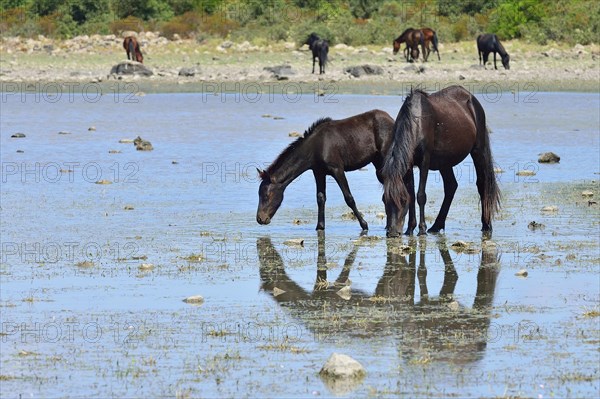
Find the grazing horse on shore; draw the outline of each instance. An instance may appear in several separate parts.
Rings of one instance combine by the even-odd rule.
[[[495,34],[485,34],[477,36],[477,44],[480,66],[482,62],[482,54],[483,56],[483,64],[485,69],[488,58],[490,52],[494,52],[494,69],[497,69],[496,62],[496,53],[500,54],[501,58],[502,64],[506,70],[510,69],[509,63],[510,57],[500,42],[498,38]]]
[[[418,59],[419,53],[418,48],[420,44],[424,58],[425,56],[425,48],[424,35],[422,31],[411,28],[408,28],[399,36],[393,41],[393,54],[397,54],[400,48],[402,43],[406,43],[406,47],[404,51],[405,56],[407,62],[410,62],[409,55],[409,48],[410,50],[410,57],[414,60]]]
[[[312,51],[313,65],[312,73],[315,74],[315,63],[318,58],[319,64],[319,74],[325,74],[325,66],[328,60],[329,43],[326,39],[321,39],[317,34],[312,32],[305,43],[308,45],[310,50]]]
[[[259,201],[256,219],[259,224],[269,224],[282,202],[284,191],[289,184],[307,170],[312,170],[316,182],[318,211],[317,231],[325,229],[326,175],[332,176],[340,187],[347,205],[351,208],[364,232],[369,227],[357,208],[344,172],[359,169],[372,162],[375,167],[379,181],[383,183],[379,172],[383,165],[384,159],[392,143],[394,119],[384,111],[374,110],[352,117],[340,120],[332,120],[328,118],[322,118],[313,123],[304,135],[289,145],[266,170],[258,170],[261,181],[259,189]]]
[[[128,60],[134,60],[138,62],[143,63],[143,56],[141,51],[140,46],[137,40],[134,36],[128,36],[124,37],[123,46],[127,54]]]
[[[431,45],[433,52],[437,53],[438,61],[441,61],[438,48],[438,40],[437,33],[433,29],[429,28],[422,28],[420,31],[422,32],[426,53],[424,53],[424,60],[427,61],[430,53],[431,53],[430,46]]]
[[[445,229],[445,220],[458,185],[452,167],[464,160],[469,153],[473,160],[477,178],[476,183],[480,197],[482,212],[482,231],[491,233],[493,216],[500,206],[500,195],[493,168],[493,161],[484,111],[478,100],[468,91],[460,86],[451,86],[431,95],[419,90],[412,91],[403,104],[395,121],[393,143],[387,154],[381,172],[384,183],[384,201],[387,205],[388,217],[388,236],[398,236],[402,230],[406,213],[410,211],[408,226],[405,234],[412,234],[416,224],[413,166],[419,166],[420,172],[417,199],[420,208],[419,235],[426,234],[425,212],[426,194],[425,189],[429,170],[439,170],[444,183],[444,199],[438,215],[433,225],[427,232],[436,233]]]

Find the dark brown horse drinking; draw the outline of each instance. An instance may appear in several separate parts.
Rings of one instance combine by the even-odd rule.
[[[477,36],[477,44],[480,66],[482,63],[482,55],[484,68],[487,63],[488,59],[490,53],[493,52],[494,56],[494,69],[497,69],[496,62],[496,53],[500,54],[501,58],[502,64],[506,70],[510,69],[509,63],[510,59],[509,55],[504,48],[495,34],[485,34]]]
[[[123,42],[123,46],[127,54],[128,60],[134,60],[138,62],[143,63],[143,56],[140,49],[140,46],[137,40],[133,35],[125,37]]]
[[[404,51],[405,56],[407,62],[418,59],[419,55],[419,44],[421,47],[422,51],[425,57],[425,48],[424,35],[422,31],[411,28],[408,28],[399,36],[394,40],[393,45],[393,54],[397,54],[400,48],[402,43],[406,43],[406,47]],[[409,51],[410,55],[411,58],[409,58]]]
[[[319,64],[319,74],[325,74],[325,66],[328,60],[329,42],[326,40],[320,38],[317,34],[313,32],[308,38],[305,44],[307,44],[312,52],[313,66],[312,73],[315,74],[315,63],[318,58]]]
[[[434,233],[445,229],[445,222],[453,198],[458,185],[452,167],[464,160],[469,153],[473,160],[477,177],[477,186],[481,201],[482,215],[482,231],[492,231],[492,219],[500,204],[500,195],[493,168],[493,162],[484,110],[478,100],[469,92],[461,86],[451,86],[431,95],[419,90],[413,91],[406,99],[400,110],[394,125],[394,141],[387,155],[381,172],[384,182],[384,200],[388,208],[388,236],[397,236],[402,230],[406,213],[410,211],[408,226],[405,234],[411,234],[416,226],[415,201],[413,167],[418,165],[420,172],[417,199],[420,209],[419,234],[426,234],[425,213],[426,194],[425,189],[429,170],[439,170],[443,179],[444,189],[444,199],[439,213],[433,225],[428,231]]]
[[[304,136],[291,143],[265,171],[258,170],[262,181],[259,188],[259,201],[256,219],[259,224],[269,224],[282,202],[284,191],[289,184],[308,169],[313,171],[317,189],[318,219],[317,230],[323,230],[325,226],[326,176],[333,176],[342,191],[346,203],[352,210],[363,230],[369,229],[367,223],[357,209],[344,172],[356,170],[370,163],[376,167],[378,180],[382,182],[380,173],[386,154],[392,143],[394,120],[384,111],[374,110],[341,120],[332,120],[328,118],[319,119],[305,132]]]

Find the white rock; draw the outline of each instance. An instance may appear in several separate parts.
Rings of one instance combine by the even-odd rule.
[[[357,361],[351,357],[345,354],[333,353],[327,361],[320,371],[320,375],[324,377],[335,378],[362,378],[366,373],[364,367]]]
[[[186,298],[182,301],[189,304],[199,305],[203,303],[204,302],[204,298],[200,295],[194,295],[196,296],[191,296],[187,298]]]

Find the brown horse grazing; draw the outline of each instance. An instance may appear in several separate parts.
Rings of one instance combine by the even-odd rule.
[[[494,69],[497,69],[496,62],[496,53],[500,54],[501,58],[502,64],[506,70],[510,70],[509,60],[510,62],[510,57],[504,48],[495,34],[484,34],[477,37],[477,43],[479,59],[480,66],[482,63],[482,54],[483,56],[483,60],[484,70],[487,63],[490,51],[494,53]]]
[[[137,40],[133,35],[125,37],[123,42],[123,46],[126,51],[128,60],[134,60],[134,55],[137,62],[143,63],[143,56],[140,49],[140,46]]]
[[[356,170],[370,163],[376,167],[378,180],[383,182],[379,173],[392,142],[394,121],[385,111],[373,110],[353,117],[340,120],[332,120],[328,118],[319,119],[305,132],[304,136],[291,143],[265,171],[258,171],[262,181],[259,188],[259,201],[256,219],[259,224],[269,224],[282,202],[284,190],[295,179],[310,168],[313,172],[317,189],[318,219],[316,230],[323,230],[325,226],[326,176],[333,176],[342,191],[346,204],[351,208],[364,232],[368,229],[367,223],[357,209],[344,172]]]
[[[406,213],[410,210],[408,226],[405,234],[412,234],[416,224],[413,167],[418,166],[420,170],[420,179],[418,188],[417,199],[420,209],[419,234],[426,234],[425,213],[426,194],[425,189],[429,170],[439,170],[443,179],[444,187],[444,199],[439,213],[433,225],[428,231],[436,233],[445,228],[445,221],[454,195],[458,185],[452,167],[464,160],[467,155],[471,155],[476,170],[478,191],[480,196],[482,211],[482,231],[492,231],[491,221],[500,204],[500,194],[493,169],[493,162],[484,110],[478,100],[468,91],[460,86],[451,86],[431,95],[419,90],[413,91],[406,99],[400,110],[394,125],[394,141],[387,155],[381,172],[384,182],[384,200],[391,212],[388,216],[388,236],[397,236],[402,230]]]
[[[433,49],[433,52],[436,52],[438,57],[438,61],[441,61],[438,48],[438,40],[437,33],[433,29],[429,28],[422,28],[421,31],[424,37],[424,43],[426,52],[424,54],[424,60],[427,61],[430,53],[431,53],[430,44]]]
[[[406,43],[406,47],[404,51],[405,56],[407,62],[410,62],[409,55],[409,48],[410,50],[410,57],[414,60],[418,59],[419,53],[419,44],[425,57],[425,50],[424,35],[422,31],[413,29],[414,28],[408,28],[399,36],[393,41],[393,54],[397,54],[400,48],[402,43]]]

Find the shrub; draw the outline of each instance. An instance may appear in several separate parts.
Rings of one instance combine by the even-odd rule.
[[[139,18],[132,16],[125,17],[127,18],[114,21],[110,24],[110,30],[113,34],[117,35],[124,31],[133,30],[131,31],[139,32],[144,30],[144,25],[143,21]]]

